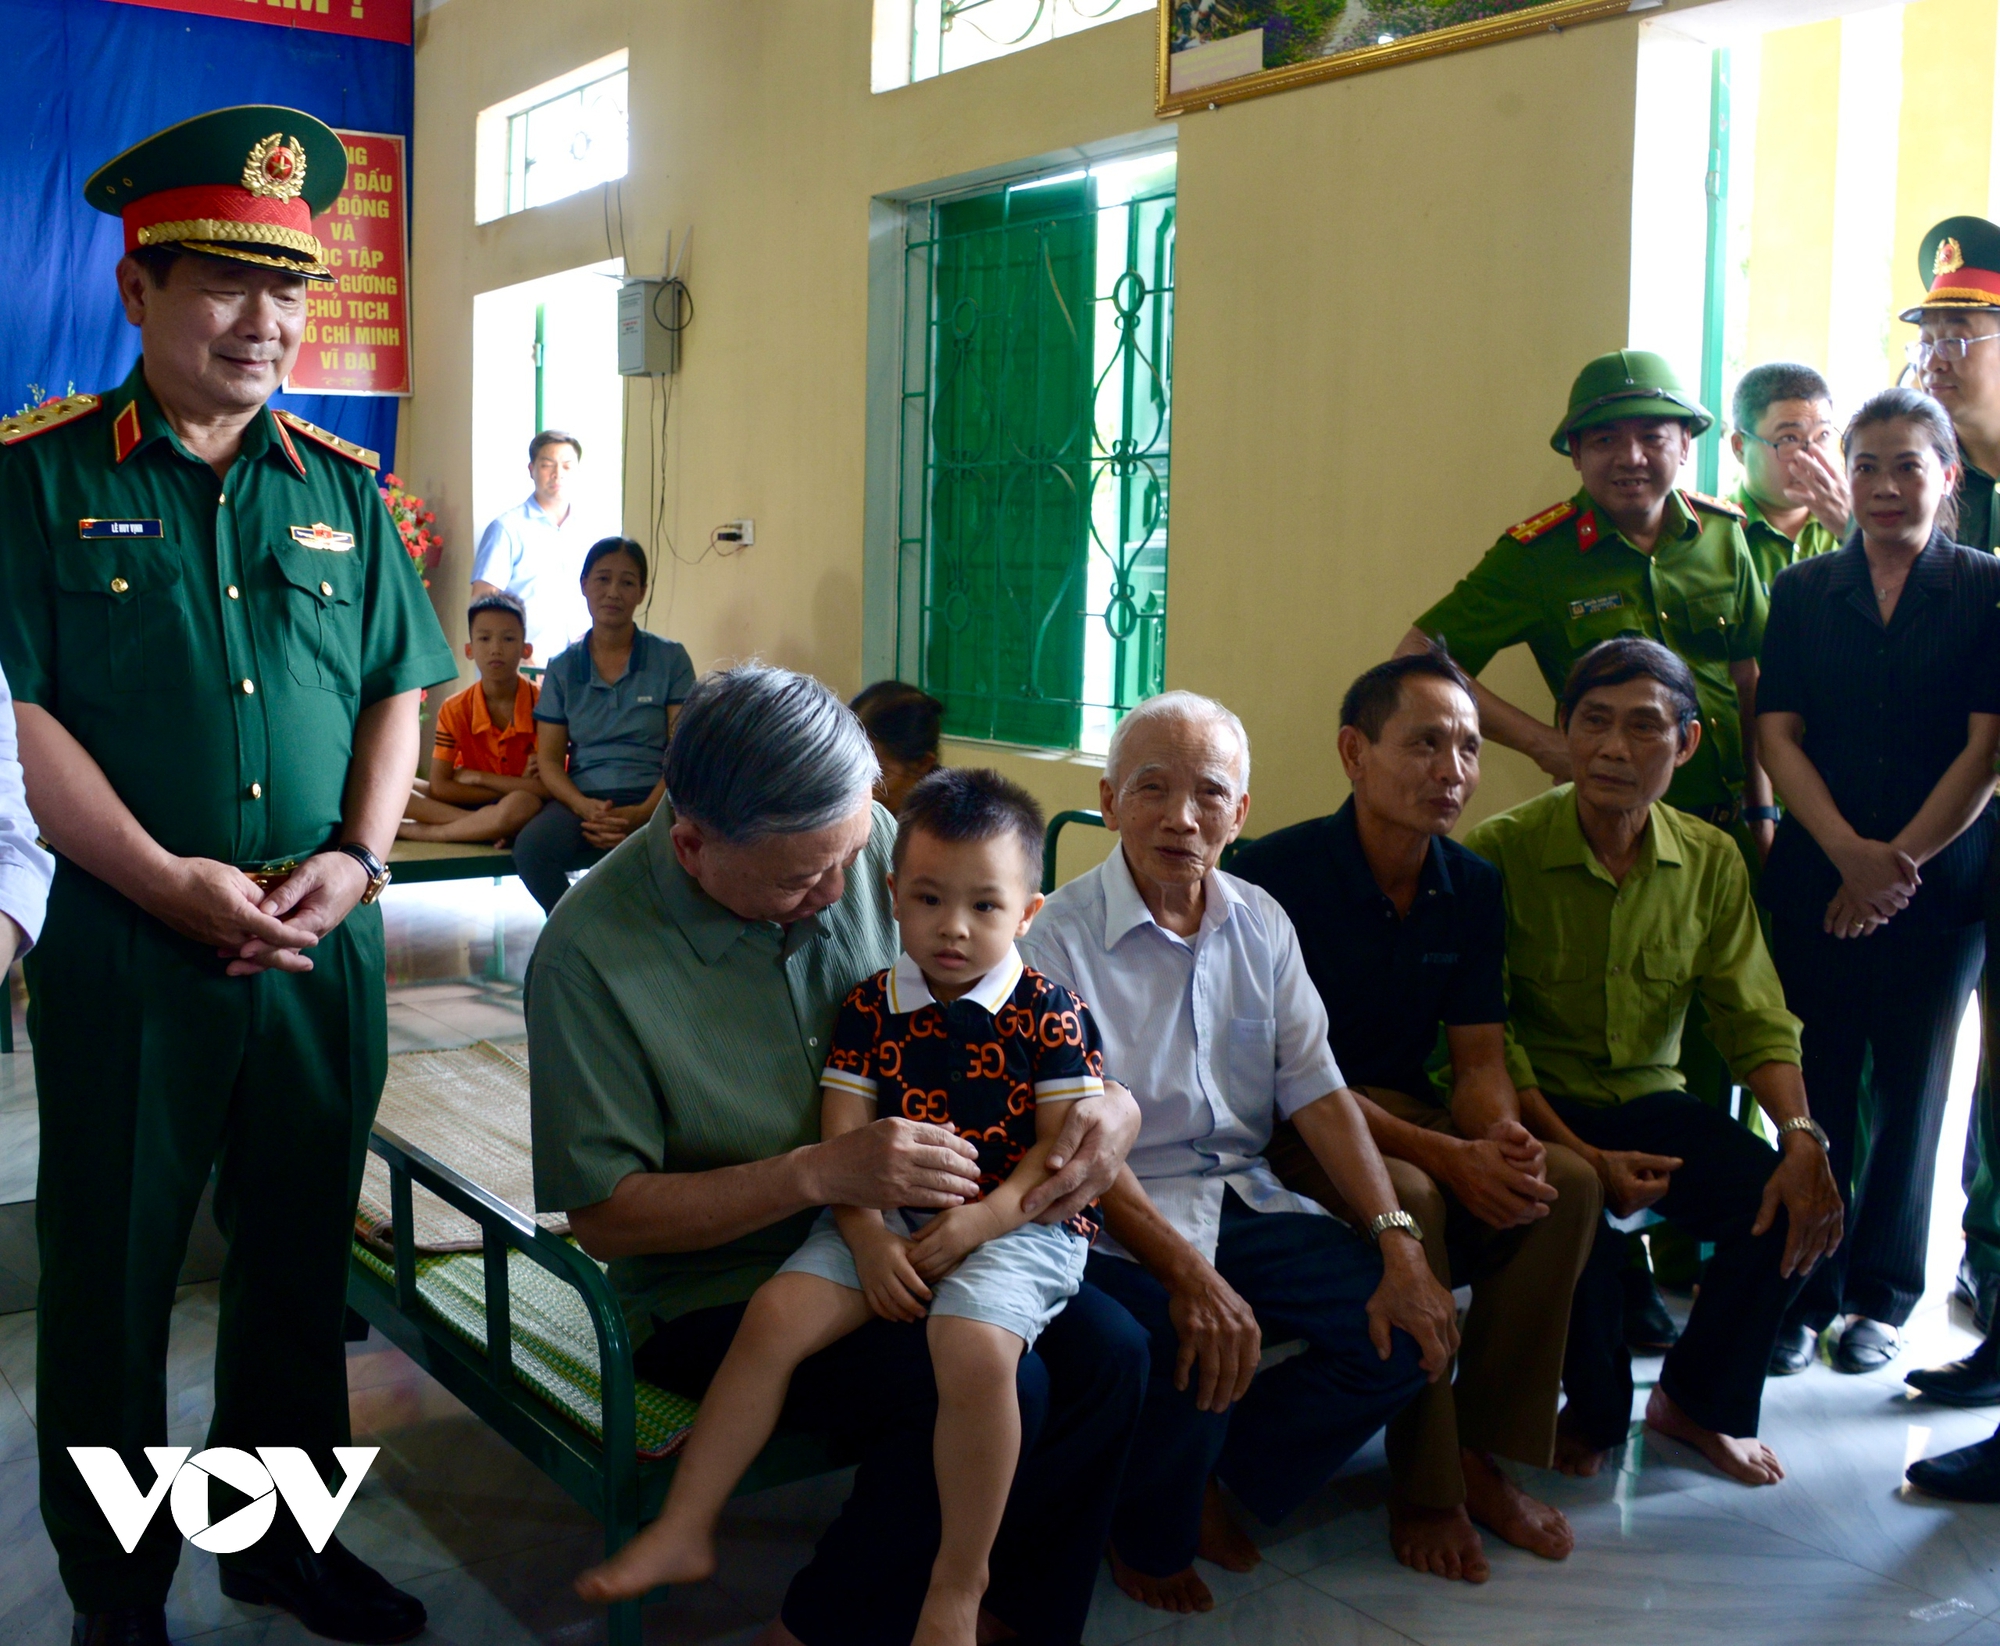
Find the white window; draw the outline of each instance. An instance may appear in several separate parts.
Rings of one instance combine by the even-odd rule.
[[[476,221],[484,222],[560,199],[626,175],[628,163],[627,51],[620,50],[483,110],[478,116],[476,132]]]
[[[1155,12],[1157,0],[875,0],[875,46],[872,85],[877,93],[942,74],[1125,17]]]

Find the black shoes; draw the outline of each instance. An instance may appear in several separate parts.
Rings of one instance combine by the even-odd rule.
[[[1649,1271],[1642,1267],[1628,1267],[1623,1271],[1624,1300],[1623,1327],[1626,1346],[1633,1354],[1662,1355],[1678,1341],[1679,1329],[1670,1315]]]
[[[1768,1364],[1767,1375],[1781,1377],[1799,1374],[1808,1369],[1817,1359],[1819,1331],[1809,1325],[1784,1325],[1781,1330]]]
[[[1894,1361],[1902,1350],[1902,1334],[1898,1328],[1862,1317],[1856,1317],[1841,1334],[1832,1356],[1834,1370],[1851,1375],[1867,1374],[1884,1369]]]
[[[267,1554],[254,1550],[219,1563],[221,1592],[228,1598],[250,1604],[275,1605],[293,1613],[315,1635],[363,1646],[393,1646],[423,1632],[428,1617],[419,1600],[399,1590],[331,1538],[320,1555],[299,1547],[288,1552]]]
[[[1972,1353],[1963,1359],[1934,1368],[1920,1369],[1907,1374],[1905,1382],[1930,1399],[1949,1405],[1967,1407],[2000,1404],[2000,1339],[1989,1335]]]
[[[72,1646],[170,1646],[164,1620],[164,1608],[157,1605],[75,1615],[72,1629]]]
[[[1931,1495],[1960,1502],[1983,1503],[2000,1503],[2000,1434],[1985,1441],[1912,1464],[1906,1472],[1906,1478],[1911,1485]]]

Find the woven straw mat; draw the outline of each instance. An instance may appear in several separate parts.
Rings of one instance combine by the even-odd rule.
[[[536,1213],[533,1193],[528,1072],[525,1047],[505,1048],[482,1042],[458,1049],[392,1055],[378,1114],[380,1125],[431,1155],[559,1235],[569,1232],[566,1216]],[[483,1243],[479,1226],[419,1186],[414,1187],[415,1246],[420,1253],[480,1251]],[[392,1229],[389,1175],[386,1163],[372,1152],[367,1157],[356,1220],[358,1234],[379,1251],[388,1252]]]

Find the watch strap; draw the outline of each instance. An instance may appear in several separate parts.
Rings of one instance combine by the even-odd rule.
[[[387,866],[370,848],[359,842],[344,842],[337,846],[336,851],[349,856],[362,866],[368,878],[368,884],[360,900],[364,904],[375,902],[394,877]]]
[[[1423,1231],[1412,1215],[1405,1211],[1397,1210],[1380,1214],[1366,1225],[1365,1232],[1371,1243],[1379,1245],[1382,1235],[1393,1229],[1399,1229],[1408,1234],[1421,1244],[1424,1238]]]
[[[1780,1139],[1788,1132],[1807,1132],[1825,1150],[1830,1151],[1830,1140],[1822,1125],[1809,1117],[1800,1116],[1783,1121],[1775,1128]]]
[[[1778,823],[1782,818],[1782,810],[1777,806],[1744,806],[1743,815],[1746,821]]]

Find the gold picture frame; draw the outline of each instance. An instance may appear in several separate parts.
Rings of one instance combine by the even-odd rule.
[[[1665,0],[1374,0],[1173,0],[1158,0],[1156,114],[1167,117],[1534,33],[1557,32],[1572,25],[1660,7]],[[1429,29],[1408,26],[1438,13],[1457,19]],[[1266,33],[1275,27],[1289,37],[1267,44]],[[1307,44],[1304,34],[1317,26],[1319,33]],[[1273,54],[1280,62],[1264,66]]]

